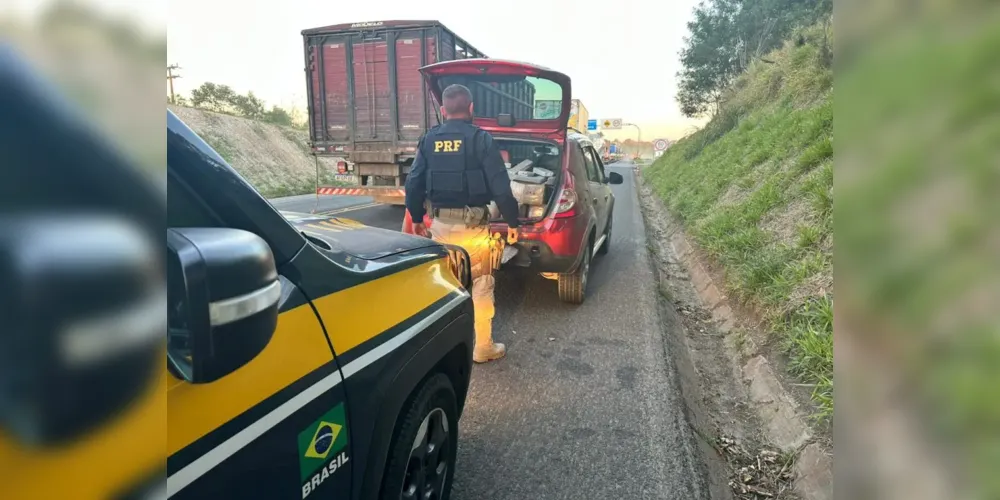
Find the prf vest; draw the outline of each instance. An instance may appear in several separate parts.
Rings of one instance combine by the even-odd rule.
[[[472,124],[457,120],[448,122],[432,129],[426,134],[422,143],[420,153],[425,159],[427,166],[427,198],[433,207],[442,208],[459,208],[467,206],[484,206],[490,203],[490,198],[481,159],[477,157],[474,142],[481,130]]]

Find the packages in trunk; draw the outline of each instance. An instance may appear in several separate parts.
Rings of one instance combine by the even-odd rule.
[[[545,189],[544,178],[538,178],[539,182],[532,182],[528,179],[524,179],[517,177],[511,181],[511,189],[516,200],[523,205],[533,206],[544,205],[545,201]]]

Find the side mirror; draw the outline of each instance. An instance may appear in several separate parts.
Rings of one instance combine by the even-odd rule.
[[[0,428],[22,445],[42,447],[54,446],[83,436],[120,414],[133,401],[152,388],[162,360],[166,322],[164,279],[160,247],[150,233],[131,221],[106,215],[69,215],[60,213],[51,215],[0,217],[0,275],[3,281],[0,302]]]
[[[266,347],[276,329],[281,289],[273,255],[268,245],[259,236],[246,231],[223,228],[172,228],[167,230],[168,314],[168,358],[171,372],[191,383],[209,383],[235,371],[253,359]]]
[[[472,287],[471,266],[471,259],[467,251],[463,248],[457,245],[448,244],[444,244],[449,254],[449,262],[453,273],[459,280],[464,288],[471,292]]]
[[[622,175],[616,172],[610,172],[608,176],[609,182],[611,184],[621,184],[625,181]]]

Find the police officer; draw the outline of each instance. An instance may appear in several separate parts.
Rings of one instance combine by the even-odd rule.
[[[414,232],[440,242],[461,245],[470,255],[473,284],[471,292],[474,300],[476,344],[473,359],[480,363],[503,357],[506,350],[503,344],[493,342],[492,333],[495,282],[492,272],[491,252],[496,251],[489,229],[489,202],[495,201],[508,227],[507,241],[512,244],[517,241],[518,205],[511,191],[509,178],[504,161],[491,135],[472,124],[473,106],[471,91],[463,85],[451,85],[443,90],[441,112],[445,119],[444,123],[428,131],[418,144],[417,154],[406,182],[405,203],[413,221]],[[425,213],[433,220],[429,231],[422,223]]]

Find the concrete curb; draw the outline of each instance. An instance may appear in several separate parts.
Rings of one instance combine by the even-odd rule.
[[[780,379],[775,373],[772,363],[753,346],[736,347],[741,342],[753,342],[752,336],[747,335],[737,340],[737,328],[755,329],[756,325],[741,324],[723,288],[717,285],[709,269],[708,263],[704,262],[679,223],[673,222],[674,229],[666,237],[668,244],[687,272],[691,283],[730,348],[726,352],[747,389],[750,403],[763,425],[763,434],[770,443],[784,451],[797,454],[794,470],[796,475],[794,486],[797,494],[804,500],[833,500],[832,450],[827,450],[823,443],[814,441],[814,435],[793,395],[783,387]],[[646,195],[640,191],[639,195],[656,204],[663,213],[670,214],[656,195]]]

